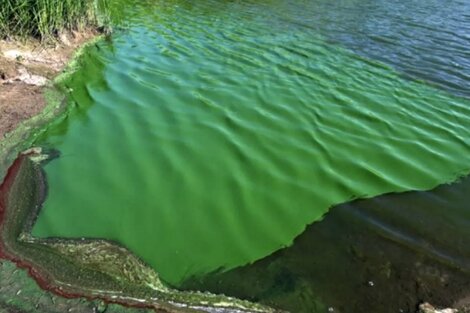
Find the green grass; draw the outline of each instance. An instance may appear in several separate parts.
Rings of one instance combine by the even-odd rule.
[[[79,30],[89,26],[97,26],[102,23],[102,16],[105,16],[106,0],[0,0],[0,38],[11,37],[34,37],[42,40],[56,36],[62,31],[67,30]]]

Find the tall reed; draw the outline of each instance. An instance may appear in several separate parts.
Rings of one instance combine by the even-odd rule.
[[[30,36],[42,39],[53,37],[63,30],[74,30],[81,29],[87,26],[97,26],[100,21],[100,14],[106,14],[106,0],[0,0],[0,36],[2,38],[15,36],[24,37]]]

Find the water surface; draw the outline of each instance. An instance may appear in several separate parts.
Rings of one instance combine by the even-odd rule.
[[[156,269],[167,283],[178,285],[185,279],[222,269],[226,270],[255,261],[291,244],[307,225],[320,219],[332,206],[354,199],[410,190],[426,190],[470,172],[470,111],[467,86],[469,73],[468,48],[469,6],[466,2],[449,1],[447,5],[454,8],[444,27],[429,27],[442,17],[435,12],[438,2],[410,1],[408,9],[397,7],[399,1],[340,1],[332,5],[324,1],[142,1],[122,0],[115,2],[116,32],[109,38],[86,50],[80,69],[66,84],[70,91],[72,108],[67,117],[49,126],[37,140],[37,144],[60,150],[62,156],[46,166],[50,192],[34,231],[37,236],[84,237],[103,237],[121,242]],[[445,41],[425,44],[428,32]],[[386,22],[397,38],[384,36]],[[400,21],[408,17],[418,25],[403,26]],[[457,64],[453,70],[446,69],[453,62]],[[424,56],[434,56],[433,63]]]
[[[294,241],[293,245],[251,264],[233,269],[227,272],[215,272],[205,276],[189,279],[183,284],[184,288],[194,290],[202,289],[261,302],[293,312],[327,312],[330,307],[336,312],[354,313],[371,312],[389,313],[404,312],[415,313],[419,304],[429,302],[439,307],[457,307],[469,302],[470,286],[470,216],[469,203],[470,177],[450,185],[444,185],[430,191],[382,195],[371,199],[353,201],[332,208],[323,220],[312,224]]]

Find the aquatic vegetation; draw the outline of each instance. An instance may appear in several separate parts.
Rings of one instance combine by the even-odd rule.
[[[23,37],[30,36],[43,39],[55,36],[60,32],[66,30],[77,30],[89,26],[97,26],[102,19],[106,14],[105,10],[107,0],[68,0],[64,1],[60,0],[3,0],[0,9],[0,37],[13,36],[19,36]]]

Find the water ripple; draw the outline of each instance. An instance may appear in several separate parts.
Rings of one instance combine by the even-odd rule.
[[[470,166],[470,108],[467,88],[470,66],[466,59],[468,37],[456,27],[468,27],[468,21],[461,16],[468,6],[454,1],[454,6],[464,6],[459,15],[453,11],[449,22],[444,23],[434,1],[423,2],[412,17],[406,15],[420,4],[413,2],[405,9],[400,1],[351,4],[342,2],[318,1],[227,2],[223,1],[143,1],[121,0],[115,3],[116,17],[125,14],[118,23],[126,29],[89,49],[83,59],[83,68],[67,82],[77,107],[70,112],[69,118],[48,129],[37,143],[51,146],[74,158],[62,158],[48,164],[49,196],[34,231],[36,236],[105,237],[120,241],[157,269],[166,281],[176,285],[187,276],[204,274],[219,268],[231,268],[259,259],[290,243],[308,224],[321,218],[331,206],[359,197],[370,197],[390,192],[431,188],[468,173]]]

